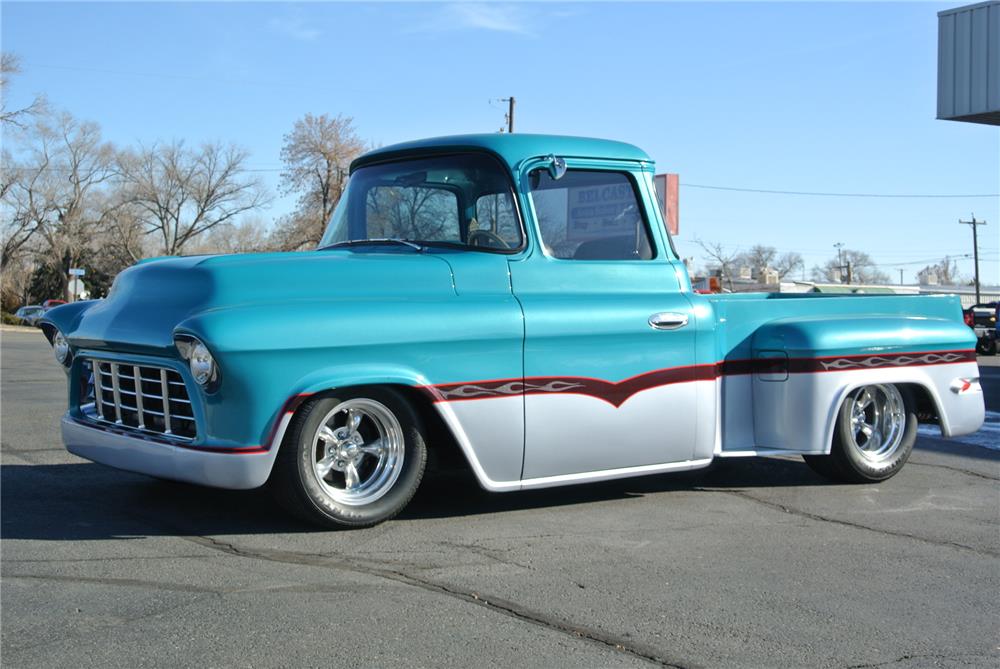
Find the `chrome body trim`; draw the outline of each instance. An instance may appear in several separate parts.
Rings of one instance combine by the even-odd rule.
[[[659,330],[671,330],[678,329],[687,325],[690,319],[687,314],[676,312],[659,312],[651,315],[648,320],[650,327]]]
[[[138,428],[141,430],[145,429],[143,395],[141,384],[142,383],[140,371],[138,366],[132,366],[134,379],[138,379],[136,385],[136,391],[134,394],[136,398],[136,402],[138,421]]]
[[[620,468],[536,478],[521,480],[519,488],[523,490],[558,486],[577,483],[607,480],[675,471],[683,471],[704,468],[711,464],[712,458]]]
[[[165,437],[180,442],[191,442],[196,438],[198,431],[194,407],[185,384],[178,371],[153,362],[120,362],[89,357],[83,361],[91,367],[92,377],[81,396],[78,417],[85,420],[113,425],[124,430]],[[89,399],[93,390],[93,402]]]
[[[167,379],[167,374],[165,369],[161,369],[160,372],[161,392],[161,396],[163,411],[163,415],[165,426],[165,434],[171,434],[171,419],[169,407],[169,385]]]
[[[135,434],[124,434],[125,430],[109,422],[107,430],[99,424],[86,424],[67,413],[61,420],[62,440],[69,452],[95,462],[131,472],[214,487],[233,489],[248,489],[260,487],[267,481],[291,415],[286,415],[279,424],[269,449],[243,453],[236,450],[231,453],[203,450],[194,447],[143,438]]]
[[[95,401],[98,415],[102,420],[105,419],[103,408],[104,403],[103,392],[103,384],[100,378],[99,372],[96,367],[95,362],[91,360],[89,362],[91,373],[91,378],[90,383],[94,390]]]
[[[115,422],[122,425],[120,390],[118,376],[118,363],[108,363],[111,371],[113,397],[115,413]],[[103,386],[103,379],[98,378],[94,384]]]

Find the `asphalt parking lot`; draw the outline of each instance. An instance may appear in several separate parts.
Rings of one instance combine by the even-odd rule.
[[[600,666],[997,667],[1000,657],[1000,451],[921,435],[911,460],[898,476],[879,486],[833,485],[821,480],[797,459],[732,460],[706,471],[524,493],[487,494],[466,476],[431,479],[400,518],[366,531],[320,532],[289,519],[261,492],[226,492],[164,482],[87,463],[62,450],[57,422],[65,406],[65,379],[38,333],[5,331],[2,335],[2,656],[4,667],[99,666],[449,666],[595,667]],[[981,368],[989,410],[1000,413],[1000,365]]]

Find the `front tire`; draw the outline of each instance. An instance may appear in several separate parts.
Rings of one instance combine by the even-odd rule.
[[[418,414],[401,394],[391,389],[375,387],[340,391],[335,397],[324,397],[307,402],[294,416],[277,457],[269,486],[281,505],[306,521],[334,528],[371,526],[394,517],[406,506],[418,488],[425,469],[427,454],[423,428]]]
[[[859,387],[850,392],[841,407],[837,416],[830,456],[803,455],[807,464],[820,475],[834,480],[856,483],[870,483],[883,481],[895,475],[903,467],[911,452],[917,436],[917,419],[915,403],[910,393],[904,388],[889,383]]]
[[[977,353],[981,355],[990,356],[996,355],[997,351],[997,344],[996,339],[991,339],[984,337],[977,340]]]

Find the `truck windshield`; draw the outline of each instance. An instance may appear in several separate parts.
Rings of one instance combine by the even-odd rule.
[[[406,241],[424,247],[448,247],[508,253],[523,249],[524,238],[508,176],[498,161],[489,155],[469,153],[399,161],[363,167],[355,171],[332,216],[319,248],[343,245],[360,246],[365,239],[382,246],[388,240]]]

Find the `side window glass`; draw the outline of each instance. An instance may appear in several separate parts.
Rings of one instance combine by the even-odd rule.
[[[515,249],[519,247],[521,242],[521,232],[512,197],[508,191],[500,193],[484,195],[477,198],[475,219],[470,222],[469,229],[470,244],[474,241],[479,245],[507,249]]]
[[[620,172],[581,170],[569,170],[560,180],[553,180],[547,170],[539,170],[531,173],[530,194],[540,228],[542,242],[548,254],[556,258],[584,260],[647,260],[653,258],[653,249],[646,224],[633,182],[627,174]]]
[[[416,240],[428,239],[461,242],[458,199],[454,192],[441,188],[394,186],[375,186],[368,190],[366,202],[367,233],[369,238],[398,238]]]

